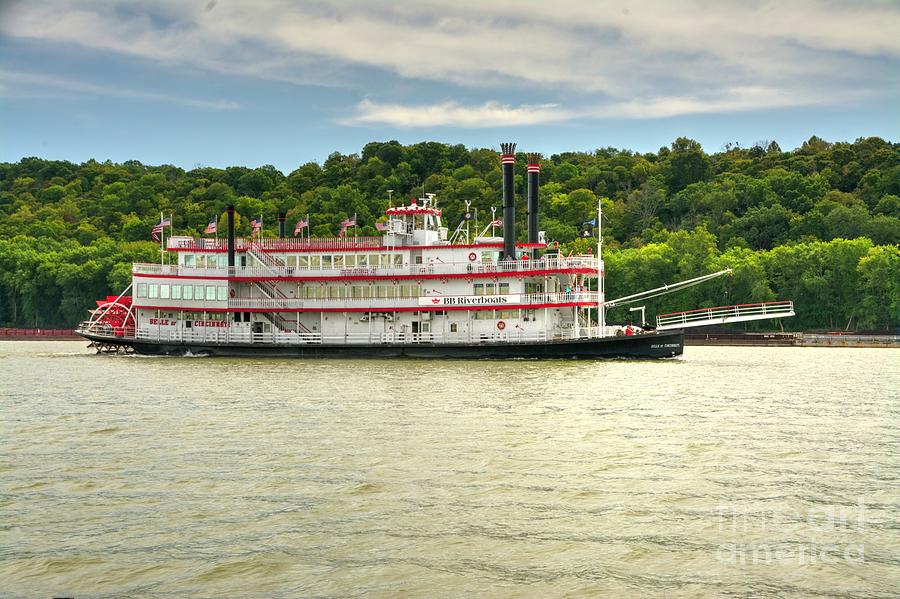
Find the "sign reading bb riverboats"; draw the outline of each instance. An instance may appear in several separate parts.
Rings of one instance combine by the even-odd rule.
[[[438,307],[449,306],[501,306],[511,304],[516,304],[520,302],[520,295],[495,295],[473,296],[439,296],[419,297],[419,306],[434,306]]]

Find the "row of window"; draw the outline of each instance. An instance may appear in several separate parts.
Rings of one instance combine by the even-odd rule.
[[[303,285],[300,290],[300,297],[307,299],[341,299],[390,298],[409,298],[427,295],[428,290],[414,285],[354,285],[350,286],[342,285],[333,286],[317,285]]]
[[[213,285],[166,284],[141,283],[137,284],[137,298],[185,300],[210,301],[227,301],[227,286]]]
[[[279,258],[285,266],[304,269],[337,269],[367,267],[399,267],[403,265],[404,258],[402,254],[368,254],[304,255],[291,255]],[[227,264],[227,256],[222,255],[192,254],[183,254],[183,267],[188,268],[225,268]]]

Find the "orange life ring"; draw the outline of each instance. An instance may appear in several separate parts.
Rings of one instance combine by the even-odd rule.
[[[236,294],[235,289],[231,289],[229,293],[229,294],[231,298],[235,298]]]
[[[498,321],[497,326],[498,329],[500,330],[504,330],[506,326],[505,322],[501,320],[502,321]]]
[[[472,252],[470,252],[468,256],[469,261],[473,262],[476,261],[477,257],[476,253]]]

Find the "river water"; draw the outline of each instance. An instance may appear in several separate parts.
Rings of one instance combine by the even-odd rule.
[[[96,356],[80,342],[0,342],[0,595],[13,597],[198,596],[294,597],[298,596],[709,597],[715,596],[888,597],[900,592],[900,349],[688,347],[682,359],[662,361],[344,361]]]

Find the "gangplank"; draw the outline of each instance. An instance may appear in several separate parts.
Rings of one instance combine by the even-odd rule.
[[[697,309],[688,311],[665,314],[657,316],[657,330],[679,329],[719,324],[769,319],[795,316],[793,301],[780,301],[778,302],[771,302],[725,306]]]

